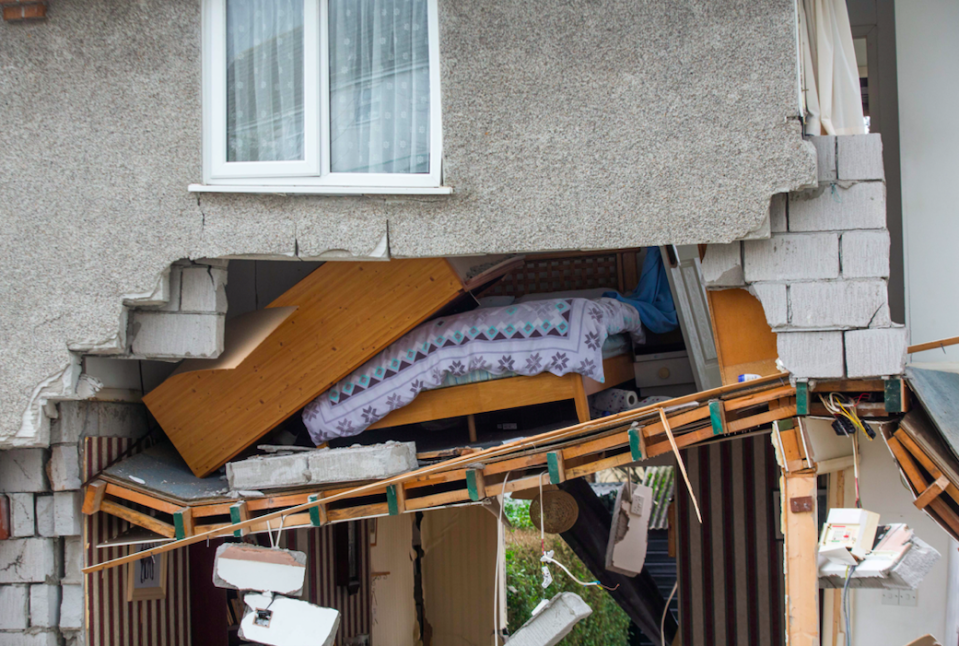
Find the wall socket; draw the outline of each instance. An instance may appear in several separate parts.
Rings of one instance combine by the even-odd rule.
[[[915,607],[918,605],[917,598],[917,591],[912,590],[884,589],[882,593],[882,605],[889,605]]]

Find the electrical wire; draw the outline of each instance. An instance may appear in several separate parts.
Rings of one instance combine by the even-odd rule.
[[[505,561],[502,542],[497,538],[497,548],[496,569],[494,579],[494,602],[493,606],[494,616],[494,639],[493,646],[499,646],[502,633],[502,629],[500,625],[499,594],[501,577],[504,587],[506,583],[505,574]],[[513,470],[509,470],[506,474],[503,485],[502,496],[502,500],[500,505],[498,521],[498,530],[501,531],[503,527],[503,515],[506,504],[506,492],[508,481]]]
[[[856,412],[856,402],[849,398],[844,398],[837,393],[833,392],[827,398],[820,394],[819,399],[824,406],[835,418],[847,420],[854,430],[851,435],[841,423],[837,424],[837,430],[841,430],[851,441],[853,450],[854,464],[855,503],[857,508],[862,508],[860,490],[858,463],[859,463],[858,450],[858,430],[872,442],[872,438]]]
[[[842,597],[842,603],[845,627],[845,638],[846,646],[851,646],[850,617],[848,599],[848,585],[852,575],[860,563],[858,563],[848,568],[843,588]]]

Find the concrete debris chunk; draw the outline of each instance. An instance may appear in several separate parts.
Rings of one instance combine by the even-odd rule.
[[[554,646],[562,641],[571,631],[576,624],[590,615],[593,611],[579,596],[571,592],[562,592],[553,597],[541,610],[527,621],[508,641],[508,646]]]
[[[332,646],[340,623],[340,613],[335,609],[316,606],[305,601],[267,594],[249,593],[244,596],[244,602],[248,609],[240,624],[239,636],[243,639],[273,646]]]
[[[614,511],[606,554],[605,568],[610,571],[633,577],[642,571],[647,550],[647,538],[649,523],[653,505],[653,490],[643,485],[636,485],[630,494],[628,488],[630,484],[626,483],[619,489],[614,506]]]
[[[49,490],[45,470],[46,450],[38,449],[19,449],[0,451],[0,491],[4,492],[19,493],[30,492],[35,493]]]
[[[216,550],[213,577],[215,587],[243,590],[268,591],[296,597],[301,594],[305,577],[306,556],[303,552],[281,549],[273,549],[251,545],[226,543]]]
[[[390,443],[335,449],[321,449],[284,455],[259,456],[226,464],[227,477],[231,489],[271,489],[306,485],[381,479],[400,474],[418,468],[415,443]]]

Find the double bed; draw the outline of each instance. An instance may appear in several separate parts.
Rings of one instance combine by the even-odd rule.
[[[474,414],[572,399],[580,422],[590,420],[588,395],[633,379],[632,346],[645,338],[638,312],[631,305],[600,295],[604,289],[595,289],[524,295],[512,302],[514,295],[499,295],[508,303],[497,307],[482,307],[463,313],[434,319],[415,328],[311,402],[303,411],[303,420],[315,444],[372,430],[466,415],[474,434]],[[617,280],[609,291],[624,291],[626,286]]]

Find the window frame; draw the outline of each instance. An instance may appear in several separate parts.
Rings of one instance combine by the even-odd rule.
[[[203,93],[203,185],[191,185],[190,191],[229,192],[229,187],[235,187],[240,192],[282,192],[285,187],[296,193],[377,193],[406,192],[441,188],[442,132],[440,78],[438,0],[427,0],[428,20],[430,98],[430,156],[428,173],[344,173],[331,171],[330,150],[329,26],[328,15],[328,0],[304,0],[304,161],[248,162],[226,162],[226,0],[203,0]]]

